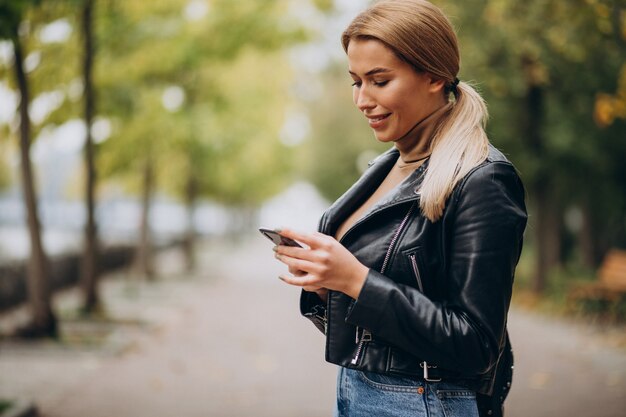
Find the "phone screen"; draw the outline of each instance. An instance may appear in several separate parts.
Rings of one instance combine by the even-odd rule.
[[[271,229],[261,228],[260,227],[259,231],[276,245],[280,245],[298,247],[303,247],[299,243],[292,239],[285,237],[281,235],[277,232]]]

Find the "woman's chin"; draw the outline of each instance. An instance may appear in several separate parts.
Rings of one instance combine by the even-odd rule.
[[[393,138],[388,135],[380,133],[379,133],[375,131],[374,134],[377,140],[378,141],[382,143],[387,143],[395,141],[393,139]]]

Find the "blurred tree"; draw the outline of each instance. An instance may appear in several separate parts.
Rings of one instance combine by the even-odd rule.
[[[48,262],[41,239],[41,228],[37,208],[37,201],[33,178],[33,172],[29,154],[31,142],[31,129],[29,111],[29,85],[24,66],[24,52],[20,30],[25,31],[22,21],[29,7],[36,6],[40,2],[36,0],[1,0],[0,5],[0,38],[10,40],[13,47],[14,58],[13,67],[20,96],[19,109],[20,122],[19,135],[22,184],[27,211],[28,225],[31,249],[27,283],[29,304],[31,309],[31,322],[20,330],[21,335],[29,337],[57,336],[57,320],[52,310],[50,286],[48,273],[49,269]]]
[[[317,9],[323,12],[328,13],[333,11],[335,5],[333,0],[313,0],[313,3]]]
[[[5,189],[10,182],[9,181],[9,177],[7,172],[6,165],[2,164],[0,164],[0,190]]]
[[[171,138],[172,155],[176,155],[167,168],[168,175],[164,176],[163,183],[172,194],[180,196],[188,208],[190,226],[185,241],[189,268],[193,265],[194,232],[192,227],[193,207],[199,197],[214,199],[233,206],[248,207],[240,212],[253,212],[252,208],[288,183],[291,164],[289,149],[279,140],[278,133],[285,119],[286,94],[290,77],[289,67],[281,53],[259,51],[255,48],[244,51],[235,61],[212,62],[207,73],[203,70],[199,71],[193,84],[186,86],[186,103],[176,117],[181,121],[177,126],[187,126],[184,130]],[[217,86],[205,91],[205,85]]]
[[[77,117],[80,112],[80,97],[83,96],[83,111],[85,123],[85,197],[86,217],[83,261],[81,267],[81,282],[84,295],[83,311],[90,312],[98,305],[97,285],[97,236],[94,212],[95,204],[95,173],[94,146],[91,131],[92,124],[95,114],[95,104],[92,79],[93,41],[91,16],[93,0],[65,0],[52,2],[42,2],[38,8],[28,8],[29,13],[24,23],[33,27],[33,35],[26,40],[40,58],[36,70],[31,72],[29,79],[36,100],[40,99],[48,106],[48,110],[38,117],[34,124],[31,136],[36,139],[43,130],[52,131],[55,127]],[[59,63],[75,63],[77,65],[59,65]],[[82,31],[75,31],[73,27],[80,27]],[[81,55],[83,59],[81,64],[79,59]]]
[[[621,72],[617,90],[615,94],[605,93],[598,93],[596,98],[595,115],[595,121],[599,126],[604,127],[611,125],[617,119],[626,119],[626,62],[621,66]],[[613,0],[612,4],[608,2],[604,2],[596,3],[596,14],[605,18],[604,27],[608,26],[606,19],[609,15],[612,27],[612,33],[618,46],[622,52],[622,56],[626,55],[626,7],[623,2],[617,0]]]
[[[83,65],[82,69],[83,81],[85,135],[84,151],[86,176],[85,199],[86,206],[85,243],[82,266],[81,279],[84,299],[83,304],[83,309],[87,314],[92,312],[99,306],[99,301],[97,281],[98,277],[98,241],[95,214],[95,196],[96,178],[95,149],[92,134],[92,126],[95,113],[95,98],[93,78],[94,43],[93,22],[94,0],[83,0],[81,15],[81,21],[83,44]]]
[[[118,131],[103,147],[105,169],[108,174],[132,176],[136,170],[135,165],[141,166],[144,173],[144,219],[142,223],[146,228],[152,191],[148,187],[156,183],[155,174],[170,179],[169,184],[176,184],[176,194],[183,198],[192,214],[195,201],[201,195],[239,203],[261,194],[242,185],[246,165],[257,167],[252,160],[240,166],[243,170],[233,175],[237,180],[222,177],[216,165],[233,165],[238,154],[230,151],[249,147],[251,131],[257,136],[266,125],[255,125],[245,120],[243,109],[255,99],[251,93],[242,102],[231,99],[236,94],[219,84],[221,75],[230,71],[227,65],[252,50],[273,51],[288,43],[303,40],[303,32],[284,18],[284,1],[250,2],[221,1],[211,2],[210,11],[205,14],[201,7],[189,16],[189,7],[199,7],[203,2],[190,2],[182,11],[179,2],[167,1],[155,5],[119,4],[107,10],[103,33],[125,33],[123,44],[117,37],[102,36],[106,67],[100,72],[104,90],[108,91],[104,111],[116,116]],[[251,113],[258,115],[281,114],[280,108],[265,107],[263,103]],[[269,61],[277,63],[276,69],[263,83],[270,84],[282,74],[280,61]],[[148,240],[144,239],[139,251],[139,259],[148,259]],[[279,171],[270,163],[263,178],[268,178]],[[193,252],[193,232],[187,234],[188,254]],[[231,134],[245,128],[246,136],[238,138]],[[230,126],[220,123],[234,113]],[[151,91],[151,98],[141,94],[139,90]],[[261,171],[255,171],[254,179],[261,178]],[[150,233],[144,229],[142,236],[147,237]],[[252,64],[259,66],[260,59]],[[253,82],[259,85],[259,77]],[[223,130],[213,128],[219,125]]]
[[[10,184],[10,174],[7,166],[7,162],[8,162],[6,157],[8,145],[2,141],[1,136],[2,138],[2,134],[0,131],[0,190],[7,188]]]
[[[602,129],[594,122],[594,111],[597,95],[603,91],[615,91],[618,71],[625,58],[618,39],[625,37],[624,30],[611,24],[611,4],[617,7],[618,2],[603,0],[578,0],[567,2],[552,0],[535,0],[523,2],[508,0],[475,0],[461,4],[442,2],[459,27],[464,64],[462,78],[474,77],[480,81],[491,110],[490,138],[514,158],[528,188],[531,213],[529,228],[535,234],[533,238],[537,264],[534,287],[538,293],[545,288],[549,272],[569,256],[564,245],[564,212],[573,207],[583,212],[583,224],[578,237],[581,257],[594,265],[607,247],[624,241],[625,184],[621,160],[626,153],[623,137],[623,123],[617,122],[609,128]],[[623,6],[619,6],[617,14],[623,17]]]

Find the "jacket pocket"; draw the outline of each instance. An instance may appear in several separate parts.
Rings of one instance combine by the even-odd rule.
[[[423,370],[420,366],[421,361],[416,357],[398,348],[392,347],[390,353],[388,365],[388,370],[394,372],[410,375],[419,376],[423,374]]]
[[[418,247],[407,250],[402,253],[407,257],[410,269],[412,273],[418,288],[420,292],[425,293],[424,286],[424,282],[422,274],[423,268],[420,266],[423,265],[421,258],[421,247]]]

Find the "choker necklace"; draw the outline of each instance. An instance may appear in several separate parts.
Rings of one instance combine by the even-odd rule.
[[[397,163],[398,168],[403,168],[416,163],[419,162],[423,161],[429,157],[430,157],[430,154],[427,154],[427,155],[418,159],[410,161],[404,161],[399,155]]]

